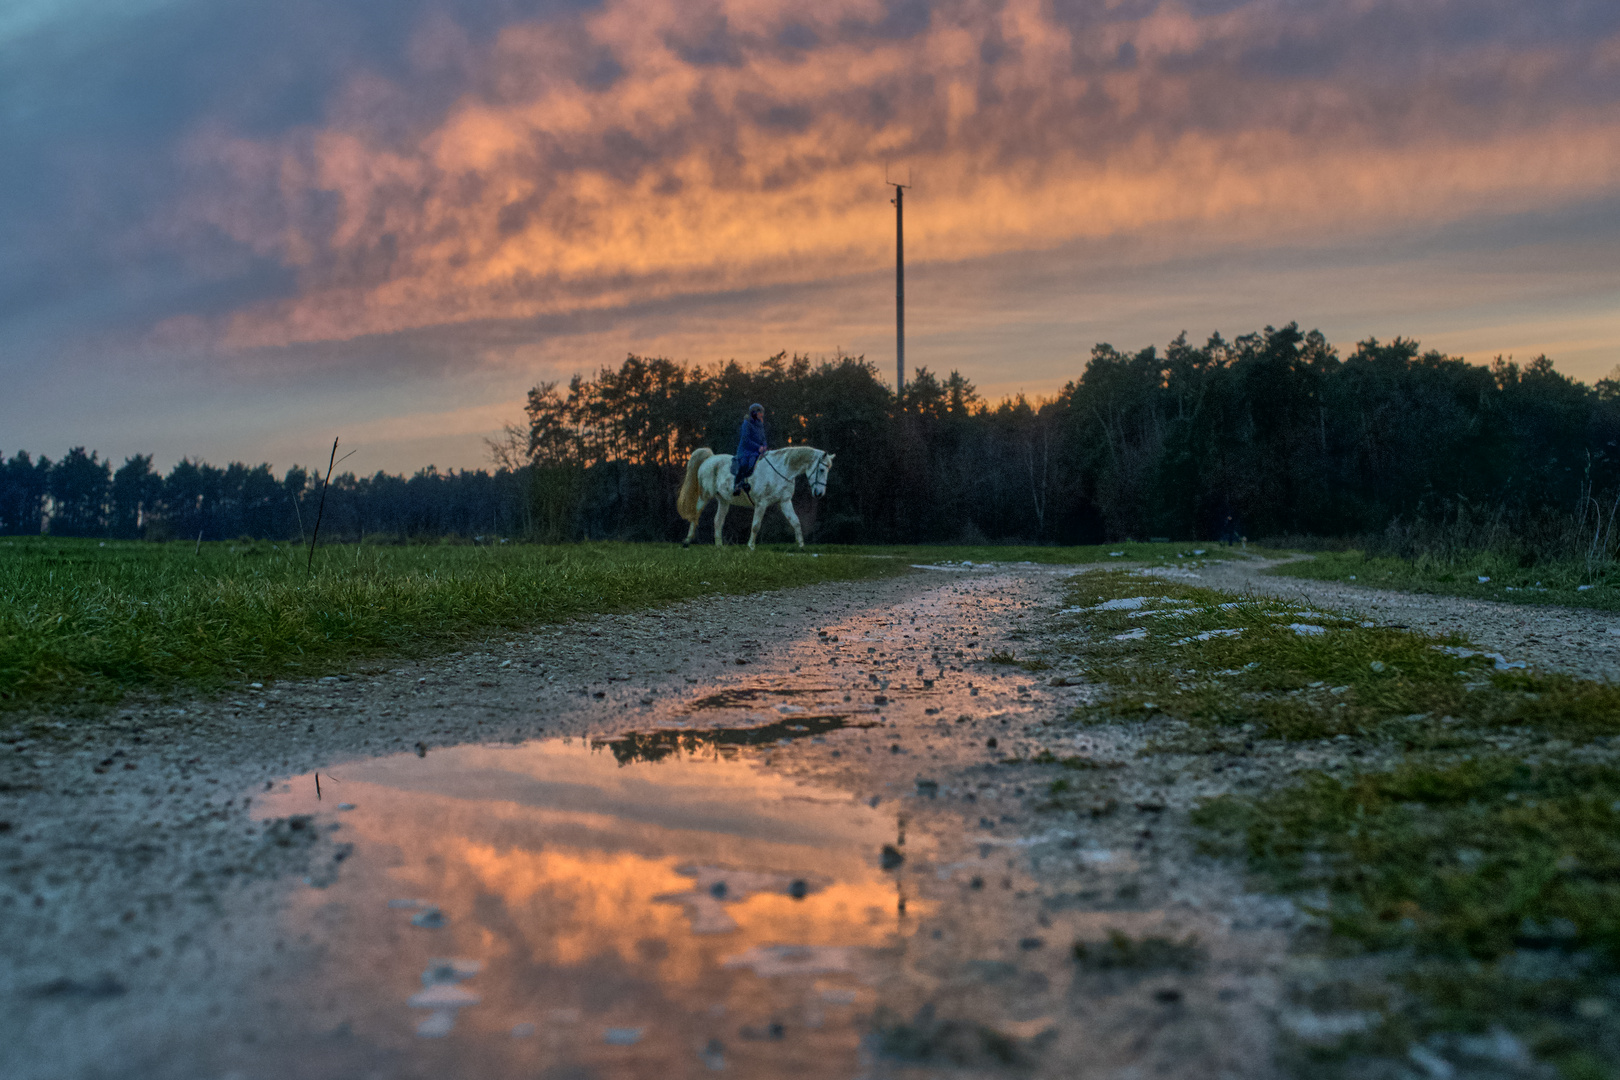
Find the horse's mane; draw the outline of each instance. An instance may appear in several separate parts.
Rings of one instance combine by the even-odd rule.
[[[815,448],[806,446],[789,446],[778,451],[782,456],[783,463],[791,473],[808,471],[813,463],[815,456],[818,452]]]

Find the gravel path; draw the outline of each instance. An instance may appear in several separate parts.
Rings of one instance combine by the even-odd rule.
[[[1523,660],[1534,666],[1599,680],[1620,680],[1620,613],[1568,607],[1511,604],[1426,594],[1412,594],[1338,583],[1267,575],[1263,571],[1286,560],[1253,559],[1212,562],[1196,571],[1204,585],[1227,591],[1246,591],[1301,600],[1311,605],[1354,613],[1381,624],[1404,626],[1420,632],[1458,634],[1489,651],[1501,652],[1509,661]]]

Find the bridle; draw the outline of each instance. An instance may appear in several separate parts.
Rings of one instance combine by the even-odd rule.
[[[818,497],[825,492],[826,481],[829,468],[827,464],[828,455],[826,451],[817,450],[817,461],[809,472],[810,491],[813,498]],[[819,484],[823,492],[817,493],[816,488]]]

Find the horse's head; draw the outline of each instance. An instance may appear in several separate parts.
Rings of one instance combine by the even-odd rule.
[[[817,498],[825,496],[828,478],[835,454],[822,451],[811,470],[809,477],[811,493]]]

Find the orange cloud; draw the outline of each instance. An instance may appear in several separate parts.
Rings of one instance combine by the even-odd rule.
[[[479,320],[519,319],[683,295],[821,279],[884,266],[892,253],[892,216],[879,181],[886,161],[916,175],[907,229],[910,258],[941,261],[1045,248],[1084,238],[1153,231],[1274,243],[1532,208],[1612,191],[1620,174],[1620,121],[1608,102],[1562,105],[1564,80],[1613,70],[1616,41],[1591,42],[1584,53],[1490,43],[1444,51],[1410,71],[1325,61],[1321,72],[1287,70],[1291,39],[1332,41],[1345,20],[1378,17],[1379,4],[1344,5],[1288,21],[1266,3],[1208,16],[1166,3],[1141,16],[1065,20],[1037,0],[937,5],[926,23],[889,32],[886,7],[871,0],[795,5],[757,0],[610,0],[598,11],[563,22],[509,26],[481,57],[441,24],[418,42],[430,62],[462,64],[469,87],[449,111],[408,124],[378,122],[404,109],[405,91],[359,75],[326,126],[269,142],[209,131],[194,142],[200,184],[187,213],[298,270],[297,295],[237,311],[215,329],[230,346],[285,345]]]

